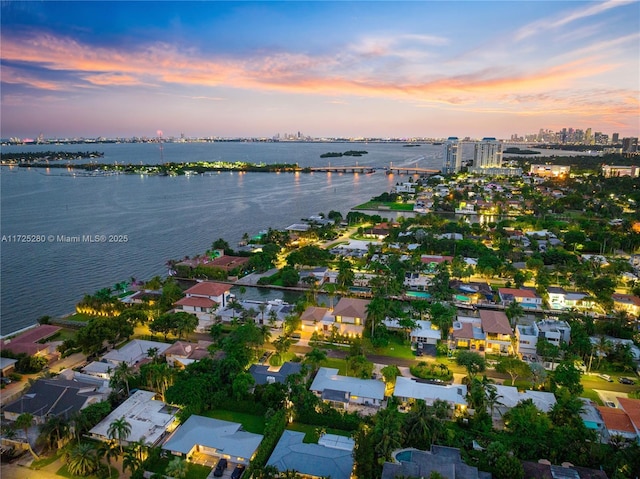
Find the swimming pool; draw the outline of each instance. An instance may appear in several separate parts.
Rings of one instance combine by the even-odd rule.
[[[422,298],[430,298],[431,296],[430,294],[426,292],[416,291],[407,291],[405,295],[409,297]]]
[[[399,452],[395,455],[395,459],[398,461],[410,462],[412,458],[412,451],[410,450],[404,450]]]

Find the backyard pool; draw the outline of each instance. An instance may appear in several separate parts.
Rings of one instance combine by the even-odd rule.
[[[430,298],[431,296],[429,293],[420,291],[407,291],[405,295],[409,297],[422,298]]]
[[[402,461],[406,462],[410,462],[412,458],[412,450],[402,450],[395,454],[395,457],[396,461],[400,462]]]

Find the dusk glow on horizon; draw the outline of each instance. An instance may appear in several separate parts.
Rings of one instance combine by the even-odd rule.
[[[601,2],[562,1],[372,2],[88,2],[1,2],[1,137],[98,137],[162,136],[269,137],[282,132],[300,131],[313,137],[499,137],[570,127],[637,137],[640,131],[640,1],[612,0]]]

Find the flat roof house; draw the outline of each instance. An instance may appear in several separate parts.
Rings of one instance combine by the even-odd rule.
[[[395,388],[393,394],[397,398],[404,403],[410,402],[412,400],[424,400],[428,405],[432,405],[436,400],[440,400],[448,402],[454,408],[463,408],[467,406],[466,397],[467,387],[461,384],[441,385],[419,382],[412,378],[398,376],[396,380]]]
[[[385,389],[385,385],[381,380],[367,379],[362,379],[338,375],[338,369],[321,367],[318,371],[310,389],[324,400],[338,407],[346,408],[350,405],[357,404],[371,406],[381,406],[384,399]]]
[[[326,434],[321,437],[317,444],[311,444],[303,443],[305,433],[289,430],[285,430],[269,459],[267,465],[275,466],[279,471],[294,470],[306,477],[317,479],[328,477],[335,479],[350,479],[353,468],[354,460],[352,454],[354,443],[353,439],[341,436]]]
[[[119,349],[110,351],[103,356],[103,360],[106,360],[117,366],[118,364],[123,362],[130,366],[132,366],[148,358],[150,350],[156,350],[157,354],[160,355],[172,345],[160,342],[134,339]]]
[[[126,441],[122,441],[124,445],[140,440],[149,445],[157,445],[166,433],[172,431],[176,427],[175,417],[177,409],[167,406],[164,402],[153,399],[157,393],[142,390],[138,390],[99,423],[88,432],[90,436],[99,440],[106,441],[110,439],[108,432],[111,423],[118,419],[123,418],[131,425],[131,431]]]
[[[262,440],[262,435],[247,432],[243,430],[241,424],[196,415],[192,415],[180,426],[174,432],[161,448],[174,454],[189,457],[194,453],[198,453],[216,458],[225,458],[231,462],[248,465],[255,453]]]
[[[256,385],[261,385],[273,383],[277,383],[284,384],[286,380],[290,375],[299,374],[302,369],[302,363],[286,362],[280,367],[272,367],[264,365],[254,364],[249,367],[249,372],[254,379]]]

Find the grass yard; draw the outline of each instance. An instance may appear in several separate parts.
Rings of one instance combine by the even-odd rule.
[[[346,375],[346,364],[345,360],[334,358],[328,358],[323,361],[320,364],[321,367],[334,368],[338,369],[338,375]]]
[[[317,444],[319,439],[320,433],[321,429],[325,433],[338,435],[347,437],[351,437],[351,433],[348,431],[330,428],[323,428],[315,426],[299,423],[294,423],[288,424],[287,429],[291,430],[305,433],[304,443],[312,443]]]
[[[62,319],[70,321],[87,322],[96,316],[83,313],[74,313],[74,314],[67,316],[63,318]]]
[[[409,343],[405,343],[402,338],[391,334],[389,343],[387,346],[380,348],[371,348],[372,352],[379,355],[383,355],[391,357],[406,359],[416,359],[417,357],[411,349]]]
[[[265,417],[251,414],[218,409],[209,411],[203,414],[207,417],[234,422],[242,424],[245,431],[257,434],[264,434],[265,426]]]
[[[352,208],[354,210],[379,210],[406,211],[413,211],[414,204],[388,202],[374,201],[370,201]]]
[[[599,405],[603,406],[603,403],[596,392],[592,389],[584,389],[580,396],[581,397],[587,398]]]
[[[184,479],[206,479],[211,472],[211,468],[206,466],[187,462],[187,473]],[[173,460],[173,457],[168,457],[166,458],[161,458],[152,464],[147,465],[145,469],[151,472],[164,475],[167,467],[170,461]]]
[[[66,464],[61,467],[55,474],[69,479],[97,479],[97,475],[81,476],[74,475],[70,473]],[[116,468],[112,466],[110,469],[110,474],[109,479],[116,479],[120,476],[120,472]]]

